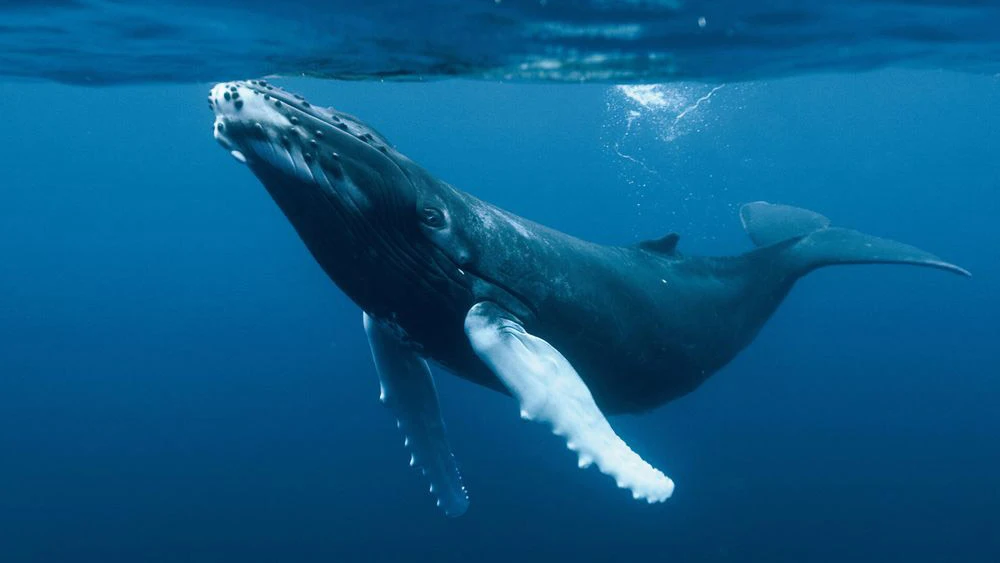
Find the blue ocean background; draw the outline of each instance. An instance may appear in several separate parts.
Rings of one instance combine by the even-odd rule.
[[[626,244],[678,230],[683,253],[734,254],[750,249],[735,212],[741,203],[762,199],[816,209],[841,225],[915,244],[973,271],[971,280],[919,268],[880,266],[828,268],[804,278],[751,346],[695,393],[650,413],[611,420],[634,449],[677,481],[676,495],[662,506],[639,505],[596,470],[579,471],[570,452],[542,426],[522,423],[512,400],[441,372],[437,378],[442,408],[473,501],[467,516],[452,521],[441,516],[404,450],[392,417],[377,403],[378,386],[357,308],[328,281],[256,179],[215,144],[204,100],[211,82],[83,88],[43,82],[1,82],[0,281],[0,562],[219,562],[571,561],[806,562],[879,561],[986,563],[1000,561],[1000,411],[998,216],[1000,209],[1000,79],[988,74],[890,69],[863,73],[814,74],[728,84],[686,113],[713,86],[685,83],[662,85],[651,91],[669,102],[642,105],[608,84],[532,84],[453,80],[408,84],[281,79],[280,85],[368,120],[405,153],[448,182],[529,218],[601,243]]]

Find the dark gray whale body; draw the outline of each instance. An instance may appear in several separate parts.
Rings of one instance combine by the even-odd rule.
[[[967,274],[964,270],[908,245],[831,226],[824,216],[801,209],[758,202],[744,206],[740,216],[757,249],[734,257],[688,257],[676,252],[677,234],[623,248],[592,244],[508,213],[444,183],[396,151],[382,136],[354,117],[329,109],[320,109],[261,80],[221,84],[214,88],[208,102],[216,115],[216,138],[260,179],[329,277],[365,312],[365,322],[385,401],[394,411],[413,455],[411,464],[420,465],[446,514],[461,515],[469,504],[444,431],[426,358],[464,378],[515,396],[524,417],[548,423],[578,454],[581,467],[594,463],[637,497],[653,502],[670,497],[674,483],[631,451],[612,430],[602,414],[645,411],[691,391],[750,343],[799,277],[823,265],[855,263],[907,263]]]

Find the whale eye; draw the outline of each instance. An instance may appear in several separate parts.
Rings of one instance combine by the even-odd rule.
[[[432,207],[426,207],[421,210],[421,221],[430,228],[439,229],[444,227],[446,222],[443,212],[439,209]]]

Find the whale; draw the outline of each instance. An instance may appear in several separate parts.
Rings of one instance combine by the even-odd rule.
[[[522,418],[545,425],[575,453],[579,468],[594,466],[635,498],[656,504],[672,496],[675,482],[640,456],[613,430],[608,415],[645,412],[693,391],[750,344],[799,278],[823,266],[850,264],[910,264],[967,276],[969,272],[917,247],[833,225],[827,217],[807,209],[761,201],[744,204],[738,214],[754,248],[735,256],[694,256],[679,252],[677,233],[621,246],[592,243],[513,214],[448,184],[402,154],[384,136],[358,118],[332,108],[319,107],[262,79],[215,84],[208,98],[215,140],[260,181],[327,276],[359,307],[380,386],[380,399],[394,416],[413,465],[425,475],[433,498],[446,516],[460,516],[469,508],[469,497],[442,418],[431,366],[512,397]]]

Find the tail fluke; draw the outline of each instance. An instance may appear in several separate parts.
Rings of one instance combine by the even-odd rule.
[[[743,205],[740,210],[740,216],[744,229],[756,246],[761,247],[767,247],[790,239],[802,237],[809,234],[829,227],[831,223],[829,219],[822,215],[809,210],[790,206],[759,201]]]
[[[756,245],[763,247],[782,244],[782,258],[794,275],[801,276],[817,268],[829,265],[881,263],[890,264],[908,264],[935,268],[966,276],[971,275],[968,271],[956,265],[946,262],[934,255],[906,244],[869,235],[849,229],[830,227],[830,221],[825,217],[809,210],[763,202],[754,202],[742,206],[740,213],[744,228]]]

